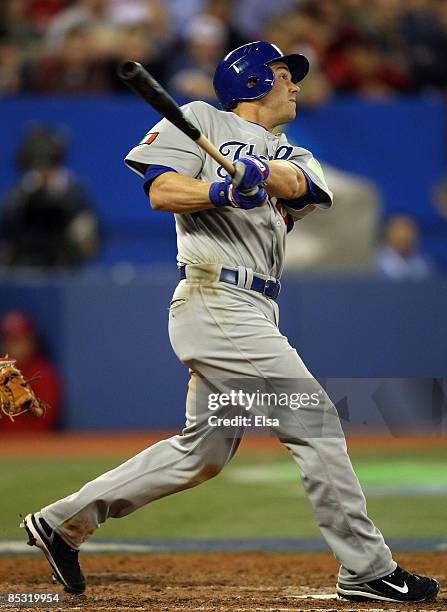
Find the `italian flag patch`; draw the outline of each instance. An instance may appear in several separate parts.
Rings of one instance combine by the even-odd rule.
[[[145,134],[145,135],[139,143],[141,146],[141,144],[145,144],[149,145],[150,144],[155,140],[159,133],[160,132],[149,132]]]

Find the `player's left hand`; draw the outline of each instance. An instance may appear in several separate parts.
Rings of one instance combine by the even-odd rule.
[[[231,177],[231,181],[234,187],[236,187],[239,193],[248,192],[254,190],[259,185],[263,186],[267,180],[270,172],[268,164],[260,158],[256,156],[246,156],[248,157],[239,158],[234,164],[235,170],[235,174]]]

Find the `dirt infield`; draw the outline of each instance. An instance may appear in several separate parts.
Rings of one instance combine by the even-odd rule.
[[[288,612],[331,610],[335,611],[394,610],[405,611],[428,610],[447,611],[447,592],[442,590],[436,602],[413,605],[351,603],[323,597],[333,595],[338,565],[330,554],[215,553],[201,554],[157,554],[124,556],[83,556],[82,565],[88,581],[87,592],[81,596],[64,595],[64,601],[57,606],[33,609],[97,611],[108,610],[112,612],[131,609],[169,612],[173,611]],[[49,566],[44,558],[10,557],[0,559],[0,591],[4,593],[63,591],[60,586],[52,586],[49,582]],[[447,553],[401,554],[396,559],[405,568],[437,577],[442,585],[447,583]],[[21,610],[26,609],[22,607],[8,610]],[[309,598],[316,595],[320,598]]]
[[[49,433],[9,435],[2,438],[0,449],[0,457],[26,457],[30,456],[49,457],[108,456],[116,454],[127,455],[132,455],[137,453],[160,440],[167,438],[179,432],[158,432],[149,431],[136,433],[95,432],[89,433]],[[362,448],[382,450],[387,449],[395,450],[410,449],[420,450],[424,448],[445,447],[446,443],[446,436],[436,437],[425,435],[412,436],[392,437],[381,432],[376,435],[366,437],[353,435],[348,437],[348,445],[351,450]],[[253,436],[247,435],[242,442],[239,453],[251,453],[271,451],[286,451],[276,437],[270,436]]]

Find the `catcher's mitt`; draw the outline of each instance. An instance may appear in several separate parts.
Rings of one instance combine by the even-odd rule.
[[[36,396],[30,385],[31,382],[37,378],[36,376],[28,380],[25,379],[19,369],[15,365],[15,361],[7,356],[0,359],[0,418],[2,412],[14,422],[14,417],[27,412],[31,415],[39,417],[43,416],[47,406],[40,400]]]

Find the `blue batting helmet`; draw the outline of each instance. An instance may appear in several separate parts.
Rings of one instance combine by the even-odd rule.
[[[298,83],[305,77],[309,69],[309,63],[306,57],[300,54],[283,55],[282,51],[275,45],[264,41],[258,41],[243,45],[234,50],[224,57],[218,65],[215,72],[213,83],[216,94],[224,110],[228,110],[234,102],[259,99],[266,95],[273,87],[275,79],[274,73],[268,64],[280,60],[286,63],[291,73],[293,82]]]

